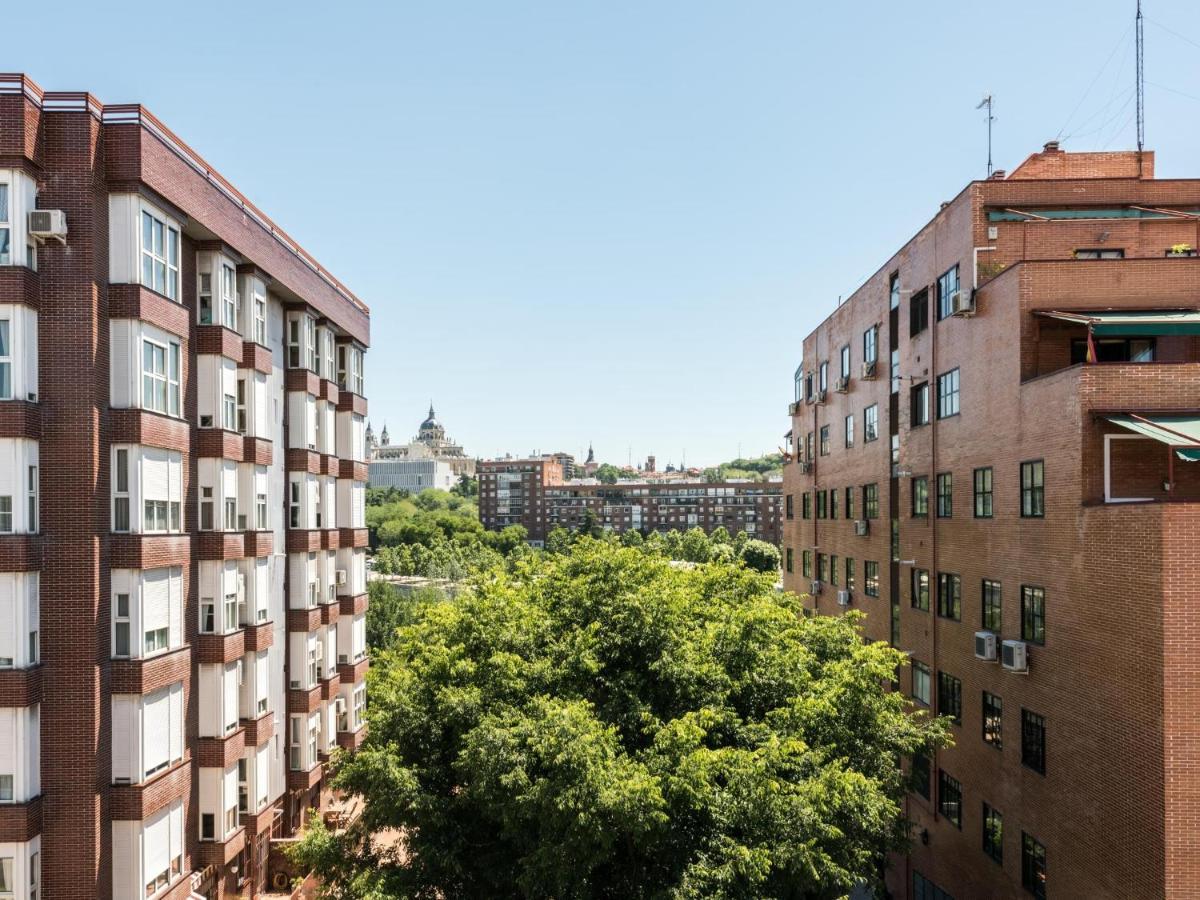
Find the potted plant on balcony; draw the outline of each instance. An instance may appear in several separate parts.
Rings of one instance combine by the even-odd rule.
[[[1189,243],[1176,243],[1169,248],[1165,254],[1169,257],[1195,257],[1197,254],[1195,249]]]

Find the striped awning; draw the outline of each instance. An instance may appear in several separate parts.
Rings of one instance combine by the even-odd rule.
[[[1108,421],[1128,430],[1163,443],[1175,449],[1176,455],[1181,459],[1187,461],[1200,461],[1200,416],[1123,414],[1107,416]]]
[[[1200,335],[1200,310],[1190,309],[1155,310],[1104,310],[1036,311],[1037,315],[1088,327],[1095,336]]]

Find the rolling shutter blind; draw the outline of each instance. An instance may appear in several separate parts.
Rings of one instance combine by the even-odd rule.
[[[141,457],[143,496],[145,500],[169,500],[170,478],[169,452],[158,448],[144,448]]]
[[[112,773],[114,780],[138,781],[138,776],[135,770],[134,751],[138,737],[136,714],[137,710],[137,701],[132,695],[114,695],[112,699]]]
[[[238,683],[238,663],[233,663],[225,668],[223,685],[224,693],[224,705],[222,711],[223,718],[221,723],[222,731],[227,724],[237,720],[238,712],[239,688]]]
[[[144,631],[148,632],[170,627],[171,621],[171,585],[170,570],[166,568],[144,570],[142,590],[143,602],[143,623]]]
[[[169,762],[171,748],[170,743],[170,688],[146,696],[143,701],[143,775]]]
[[[180,682],[170,687],[170,719],[169,723],[170,733],[169,737],[170,755],[171,760],[177,760],[183,757],[183,684]]]
[[[175,809],[167,808],[146,822],[143,833],[144,868],[143,883],[150,881],[161,872],[169,870],[172,823],[171,819]],[[180,822],[182,820],[180,807]]]
[[[167,499],[174,501],[182,501],[182,459],[181,454],[172,452],[167,454],[169,470],[169,496]]]
[[[170,859],[176,859],[182,855],[184,843],[183,832],[183,803],[179,801],[169,809],[169,847]]]
[[[362,482],[353,482],[351,489],[351,497],[352,501],[351,518],[350,526],[356,528],[360,528],[364,526],[365,520],[365,484]]]
[[[226,499],[232,499],[237,497],[237,463],[230,461],[224,461],[222,465],[221,477],[222,479],[222,497]]]
[[[16,660],[16,644],[17,626],[16,621],[17,599],[17,586],[20,576],[15,574],[0,574],[0,657]]]
[[[173,648],[182,646],[182,619],[183,597],[182,568],[178,567],[169,570],[169,646]]]
[[[257,654],[255,661],[255,701],[267,698],[269,686],[269,651],[263,651]]]

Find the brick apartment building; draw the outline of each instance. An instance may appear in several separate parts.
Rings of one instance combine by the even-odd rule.
[[[369,335],[368,309],[151,114],[137,105],[105,106],[87,93],[45,93],[23,75],[0,75],[0,878],[0,895],[18,900],[77,900],[249,895],[264,887],[271,840],[294,832],[306,807],[321,804],[325,760],[334,747],[360,744],[365,696],[364,351]]]
[[[915,824],[912,854],[892,862],[888,887],[895,898],[1194,898],[1200,896],[1200,664],[1194,646],[1200,635],[1200,465],[1200,200],[1200,180],[1155,180],[1152,153],[1067,153],[1051,143],[1011,173],[968,185],[805,340],[791,417],[795,454],[785,470],[785,584],[821,615],[861,609],[867,635],[911,654],[898,685],[917,705],[953,717],[954,747],[916,762],[907,812]]]
[[[682,530],[699,527],[708,533],[723,525],[731,535],[742,531],[777,546],[781,537],[783,485],[778,481],[709,483],[701,481],[621,481],[615,484],[563,480],[561,462],[555,457],[482,461],[478,465],[480,518],[485,527],[496,531],[514,523],[526,527],[530,542],[539,543],[556,527],[571,529],[583,525],[590,509],[598,526],[622,533],[632,529],[640,532]]]

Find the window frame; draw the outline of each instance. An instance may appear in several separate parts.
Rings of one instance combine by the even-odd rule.
[[[910,429],[928,426],[930,422],[930,386],[927,380],[914,385],[910,389],[910,410],[909,425]]]
[[[937,811],[949,822],[962,831],[962,817],[963,795],[961,782],[956,779],[943,769],[939,769]]]
[[[938,617],[961,622],[961,576],[953,573],[939,572],[937,578],[937,613]]]
[[[141,402],[142,409],[176,418],[181,418],[181,391],[182,367],[181,344],[173,339],[165,341],[142,335],[141,370],[142,381]],[[154,370],[158,352],[161,352],[163,368],[161,373]],[[163,408],[159,409],[154,399],[161,388],[163,399]],[[147,354],[148,348],[151,352],[151,371],[147,370]],[[147,385],[154,385],[148,396]]]
[[[910,578],[910,598],[911,608],[926,612],[930,612],[930,587],[929,570],[921,568],[912,567]]]
[[[1022,831],[1021,869],[1022,887],[1039,900],[1045,900],[1046,896],[1047,868],[1046,863],[1046,849],[1044,845],[1026,832]]]
[[[937,518],[953,518],[953,472],[941,472],[936,475],[935,483],[936,497],[935,506]]]
[[[985,801],[982,804],[981,830],[982,848],[985,855],[998,864],[1003,865],[1003,814]]]
[[[960,368],[956,367],[937,376],[937,416],[939,420],[950,418],[960,415]]]
[[[937,715],[942,716],[948,716],[956,726],[962,726],[962,683],[960,679],[940,669],[937,674]]]
[[[879,566],[878,561],[864,560],[864,595],[871,597],[879,597]]]
[[[909,339],[915,338],[929,327],[929,304],[928,287],[912,293],[909,304]]]
[[[1045,518],[1045,468],[1044,459],[1034,459],[1020,462],[1020,518]]]
[[[175,302],[182,302],[180,287],[180,271],[181,237],[179,228],[165,217],[143,204],[140,208],[140,218],[138,231],[139,253],[139,284]],[[163,231],[163,252],[160,256],[155,249],[155,224]],[[159,266],[162,266],[163,290],[154,285]],[[150,240],[150,248],[146,246],[148,235]]]
[[[1002,600],[1002,583],[998,580],[983,578],[981,582],[981,628],[997,634],[1001,634],[1003,621]]]
[[[1042,586],[1022,584],[1020,598],[1021,626],[1021,641],[1039,646],[1045,646],[1045,590]]]
[[[994,518],[994,469],[990,466],[973,468],[973,517],[977,519],[989,519]],[[985,485],[980,483],[985,481]]]
[[[981,698],[981,738],[985,744],[999,750],[1003,750],[1003,698],[999,695],[983,690]]]
[[[878,422],[878,403],[864,407],[864,431],[863,442],[868,443],[876,441],[879,435]]]
[[[1046,755],[1047,733],[1045,717],[1022,706],[1021,713],[1021,763],[1023,767],[1044,776],[1046,772]]]
[[[910,665],[912,671],[910,697],[920,705],[927,708],[931,706],[932,700],[932,673],[929,666],[918,660],[912,658]]]
[[[952,315],[951,297],[961,289],[958,262],[939,276],[936,283],[937,300],[938,300],[937,318],[940,322]]]
[[[910,506],[912,518],[929,518],[929,507],[928,476],[921,476],[913,476],[910,483]]]

